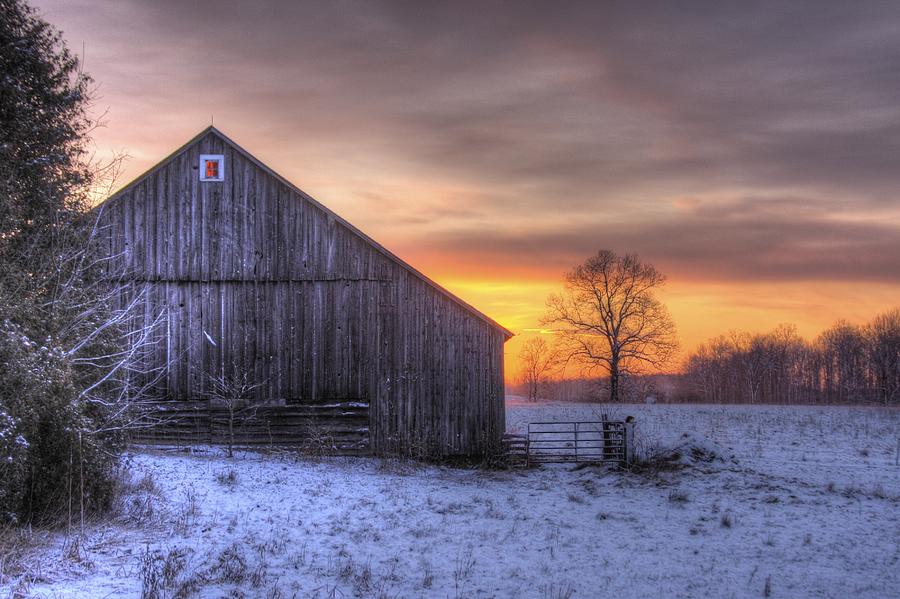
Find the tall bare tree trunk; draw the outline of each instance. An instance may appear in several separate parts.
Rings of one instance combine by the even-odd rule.
[[[610,362],[610,373],[609,396],[610,403],[617,403],[618,399],[619,387],[620,371],[619,358],[614,355]]]

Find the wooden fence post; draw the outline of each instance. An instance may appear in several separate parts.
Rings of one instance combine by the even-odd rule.
[[[635,422],[634,417],[628,416],[625,421],[625,462],[628,466],[633,462],[634,456],[634,430]]]

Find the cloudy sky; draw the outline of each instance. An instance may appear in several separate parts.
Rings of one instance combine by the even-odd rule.
[[[273,168],[438,281],[518,333],[537,327],[547,293],[558,289],[563,272],[600,248],[638,253],[670,276],[665,295],[686,348],[731,328],[762,330],[793,321],[810,337],[839,317],[861,322],[900,300],[900,4],[847,2],[700,3],[560,2],[344,2],[35,0],[45,18],[63,30],[71,49],[84,52],[86,67],[99,84],[97,110],[108,110],[105,128],[96,133],[97,152],[126,151],[131,157],[122,183],[147,169],[215,119],[216,126]],[[507,348],[513,371],[518,339]]]

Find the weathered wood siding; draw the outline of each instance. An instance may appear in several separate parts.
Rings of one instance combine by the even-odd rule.
[[[256,400],[281,405],[360,399],[368,401],[372,449],[377,452],[477,453],[499,440],[504,428],[503,347],[507,333],[419,275],[212,130],[103,204],[102,218],[111,253],[125,269],[133,292],[143,289],[147,295],[134,327],[144,326],[163,314],[154,362],[167,368],[156,387],[160,398],[192,402],[209,396],[209,377],[248,371],[259,384]],[[200,182],[197,169],[200,153],[225,155],[225,182]]]
[[[287,446],[299,447],[314,453],[366,454],[370,452],[369,415],[368,404],[360,401],[333,401],[309,402],[286,406],[277,405],[251,406],[245,409],[230,410],[224,405],[206,401],[161,401],[143,412],[142,426],[130,432],[132,442],[154,444],[181,445],[213,444],[251,447],[256,446],[274,447]]]

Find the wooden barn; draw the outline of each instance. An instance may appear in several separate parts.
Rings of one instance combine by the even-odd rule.
[[[153,426],[136,435],[139,441],[294,445],[313,444],[322,451],[433,456],[480,454],[498,445],[505,425],[503,351],[511,332],[423,275],[270,169],[212,126],[97,207],[103,238],[123,285],[122,303],[138,299],[132,322],[136,331],[155,325],[147,360],[152,372],[134,376],[133,387],[151,386]]]

